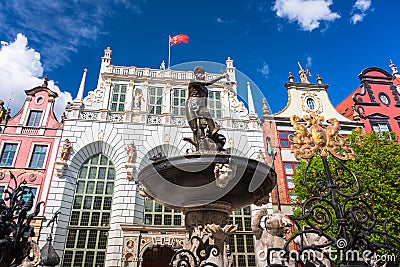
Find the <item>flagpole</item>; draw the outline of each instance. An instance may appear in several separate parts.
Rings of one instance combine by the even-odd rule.
[[[169,34],[168,44],[169,42],[168,56],[168,69],[170,69],[170,50],[171,44],[170,40],[170,36]]]

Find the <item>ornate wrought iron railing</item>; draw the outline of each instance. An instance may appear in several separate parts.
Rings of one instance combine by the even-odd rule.
[[[339,133],[340,125],[336,119],[327,120],[328,125],[324,125],[324,117],[311,114],[302,118],[292,115],[291,120],[295,133],[291,138],[293,143],[292,150],[296,157],[309,160],[303,174],[303,182],[310,196],[301,205],[301,216],[289,216],[294,223],[296,230],[286,241],[283,247],[268,248],[266,266],[396,266],[400,265],[400,240],[386,232],[386,221],[379,221],[369,201],[360,194],[360,183],[356,176],[341,160],[354,159],[354,152]],[[319,159],[324,171],[313,176],[313,180],[309,177],[311,166]],[[343,171],[333,173],[330,160],[336,161]]]

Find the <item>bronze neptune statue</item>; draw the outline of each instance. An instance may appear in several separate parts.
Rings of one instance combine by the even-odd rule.
[[[209,146],[211,145],[210,141],[216,145],[218,151],[222,150],[225,143],[225,136],[218,134],[220,128],[213,120],[207,107],[208,91],[206,86],[211,85],[224,78],[229,78],[228,74],[225,73],[211,80],[205,81],[205,71],[203,67],[197,66],[194,70],[194,79],[189,83],[188,90],[188,98],[186,102],[186,116],[189,125],[193,133],[193,139],[188,138],[184,138],[184,140],[189,142],[194,145],[197,152],[201,148],[201,144],[204,143],[207,150],[214,150]]]

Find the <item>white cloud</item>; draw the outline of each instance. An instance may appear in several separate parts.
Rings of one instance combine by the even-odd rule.
[[[312,58],[309,56],[307,56],[307,59],[306,68],[308,68],[312,66]]]
[[[330,5],[332,5],[332,0],[276,0],[272,10],[275,11],[278,17],[286,19],[290,22],[297,22],[302,30],[307,31],[311,31],[315,29],[319,28],[321,21],[330,22],[340,18],[340,15],[330,9]]]
[[[363,21],[364,17],[366,16],[366,12],[370,9],[372,3],[371,0],[357,0],[354,5],[351,13],[352,15],[350,20],[353,25],[354,25],[359,22]]]
[[[263,66],[259,69],[256,70],[261,73],[262,73],[265,78],[268,79],[270,71],[269,69],[269,65],[265,62],[263,62]]]
[[[12,1],[3,1],[0,5],[0,31],[8,39],[12,39],[19,33],[24,33],[35,47],[40,47],[44,59],[44,64],[47,70],[64,64],[69,61],[70,53],[76,53],[80,45],[88,45],[102,34],[106,34],[103,25],[106,18],[117,15],[117,10],[122,7],[135,13],[141,13],[138,3],[144,0],[131,1],[127,0],[115,0],[111,1],[93,0],[53,1],[55,0],[14,0]]]
[[[365,14],[353,14],[351,18],[351,21],[353,25],[357,23],[362,21],[365,16]]]
[[[230,23],[234,23],[236,20],[233,19],[229,20],[223,20],[222,18],[218,17],[217,19],[216,17],[216,22],[219,23],[226,23],[226,24]]]
[[[24,90],[30,89],[43,84],[43,78],[39,78],[43,76],[43,68],[40,59],[40,54],[33,49],[28,47],[28,40],[23,34],[18,34],[15,40],[9,43],[2,41],[0,48],[0,99],[4,101],[7,106],[11,95],[12,99],[10,103],[11,115],[14,115],[21,109],[26,97]],[[55,114],[59,119],[64,110],[66,102],[73,101],[70,92],[62,92],[58,86],[51,80],[48,81],[48,87],[59,95],[55,103]]]
[[[354,5],[354,9],[355,8],[363,12],[366,12],[371,6],[371,2],[372,4],[371,0],[357,0]]]

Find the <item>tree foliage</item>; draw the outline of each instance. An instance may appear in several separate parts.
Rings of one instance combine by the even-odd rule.
[[[353,149],[355,154],[355,159],[344,162],[344,165],[353,172],[360,182],[361,187],[359,198],[365,200],[370,203],[378,219],[381,220],[387,219],[387,232],[400,239],[400,145],[395,134],[387,132],[379,133],[374,132],[368,133],[362,133],[361,129],[357,129],[347,136],[347,140]],[[306,173],[307,183],[312,190],[322,193],[325,188],[321,185],[326,177],[321,160],[316,157],[312,162]],[[343,177],[337,183],[343,192],[354,192],[355,188],[354,180],[342,165],[331,156],[328,159],[331,172],[333,177]],[[303,176],[308,160],[301,160],[301,163],[297,169],[293,181],[295,185],[294,191],[298,200],[298,204],[313,196],[304,185]],[[301,214],[301,205],[297,205],[294,212],[297,216]],[[340,196],[339,201],[343,202],[344,197]]]

